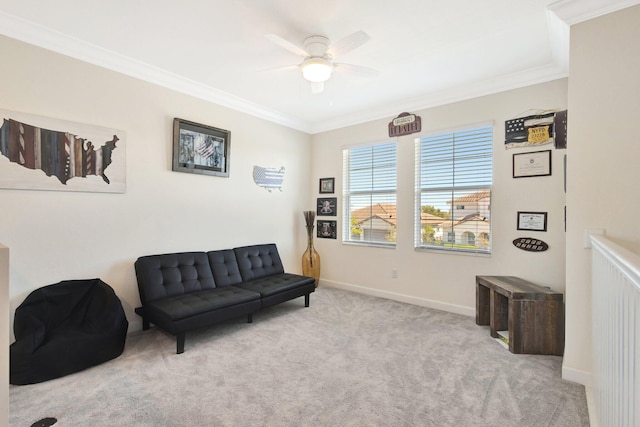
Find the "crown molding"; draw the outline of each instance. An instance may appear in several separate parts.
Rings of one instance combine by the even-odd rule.
[[[98,66],[210,102],[306,133],[310,133],[310,125],[280,112],[268,109],[262,106],[228,93],[142,62],[111,51],[51,29],[0,11],[0,34]]]
[[[565,22],[570,25],[576,24],[585,21],[635,5],[640,4],[640,0],[560,0],[548,5],[548,9],[553,12],[561,19]]]
[[[353,114],[311,125],[310,133],[314,134],[365,123],[367,122],[395,117],[401,111],[414,112],[458,102],[547,82],[568,77],[568,69],[554,65],[549,65],[507,75],[498,76],[489,80],[474,82],[466,85],[426,94],[401,102],[386,102],[383,107],[377,108],[373,107],[360,114]]]

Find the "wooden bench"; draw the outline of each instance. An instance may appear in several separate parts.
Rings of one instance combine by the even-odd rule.
[[[553,355],[563,355],[564,345],[564,311],[563,294],[535,284],[520,278],[511,276],[476,276],[476,325],[489,325],[491,337],[498,338],[498,331],[508,330],[508,340],[509,350],[513,353],[518,353]]]

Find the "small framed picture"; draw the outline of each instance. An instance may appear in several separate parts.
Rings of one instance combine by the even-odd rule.
[[[334,198],[317,198],[317,216],[337,216],[337,198],[333,197]]]
[[[513,154],[513,178],[545,176],[551,175],[551,150],[546,150],[544,151],[521,153]]]
[[[547,231],[547,212],[517,212],[517,230],[542,231]]]
[[[173,152],[173,171],[229,177],[230,131],[175,118],[174,123]]]
[[[336,239],[337,234],[336,233],[337,225],[337,221],[333,220],[317,220],[317,238],[325,238]]]
[[[333,194],[334,192],[334,188],[335,178],[320,178],[319,183],[319,193],[322,194]]]

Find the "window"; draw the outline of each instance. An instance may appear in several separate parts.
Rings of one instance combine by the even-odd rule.
[[[493,141],[493,127],[489,125],[480,127],[435,134],[416,139],[416,247],[466,252],[491,253],[490,231],[491,227],[492,151]]]
[[[355,147],[343,150],[344,185],[343,194],[343,208],[344,212],[343,231],[343,242],[350,242],[374,245],[382,245],[395,246],[397,218],[396,213],[396,142],[387,142],[378,144]]]

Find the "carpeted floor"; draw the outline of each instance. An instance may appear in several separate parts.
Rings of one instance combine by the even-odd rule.
[[[257,313],[251,325],[240,319],[188,334],[184,354],[175,355],[175,338],[154,328],[130,334],[122,357],[82,372],[40,384],[10,387],[10,426],[28,426],[46,417],[57,418],[56,426],[457,426],[589,426],[584,387],[561,380],[561,357],[551,356],[513,355],[489,336],[488,327],[477,326],[472,318],[330,288],[319,288],[311,297],[311,306],[305,309],[302,298]]]

